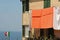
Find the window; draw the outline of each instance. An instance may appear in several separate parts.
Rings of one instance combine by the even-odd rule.
[[[22,9],[24,10],[22,10],[24,14],[26,7],[26,2],[24,0],[22,3],[23,8]]]
[[[27,25],[25,28],[25,37],[27,37],[28,39],[29,35],[29,27]]]
[[[22,30],[23,36],[25,37],[29,37],[29,26],[27,25],[23,25]]]
[[[29,0],[26,0],[26,11],[29,11]]]
[[[41,37],[44,36],[44,29],[40,29],[40,35]]]
[[[50,0],[44,0],[44,8],[50,7]]]
[[[25,26],[23,24],[22,29],[22,36],[25,36]]]
[[[23,12],[28,11],[29,11],[29,0],[24,0],[26,1],[22,1],[23,11]]]

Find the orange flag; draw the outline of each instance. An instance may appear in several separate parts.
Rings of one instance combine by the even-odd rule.
[[[49,7],[51,8],[47,8],[38,10],[32,10],[32,16],[31,27],[34,28],[41,28],[39,29],[51,28],[53,27],[53,7]]]

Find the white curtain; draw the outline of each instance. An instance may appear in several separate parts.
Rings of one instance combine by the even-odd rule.
[[[28,38],[29,36],[29,27],[25,27],[25,37]]]
[[[58,7],[54,7],[53,10],[54,10],[53,17],[53,28],[56,30],[60,30],[60,8]]]

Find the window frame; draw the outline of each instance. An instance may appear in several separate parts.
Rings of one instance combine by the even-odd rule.
[[[46,8],[50,7],[50,2],[52,1],[48,0],[44,0],[44,8]]]
[[[29,25],[23,25],[22,28],[22,36],[25,37],[26,37],[26,35],[25,30],[27,33],[26,28],[27,26],[29,28]],[[29,33],[29,30],[28,28],[28,32]],[[30,35],[28,34],[28,36]]]
[[[29,11],[29,0],[24,0],[26,1],[22,1],[22,5],[23,9],[22,7],[23,11],[22,9],[23,13],[26,11]]]

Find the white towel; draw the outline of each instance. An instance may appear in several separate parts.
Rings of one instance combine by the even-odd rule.
[[[54,7],[53,10],[54,10],[53,13],[53,29],[56,30],[60,30],[60,8],[58,7]]]

